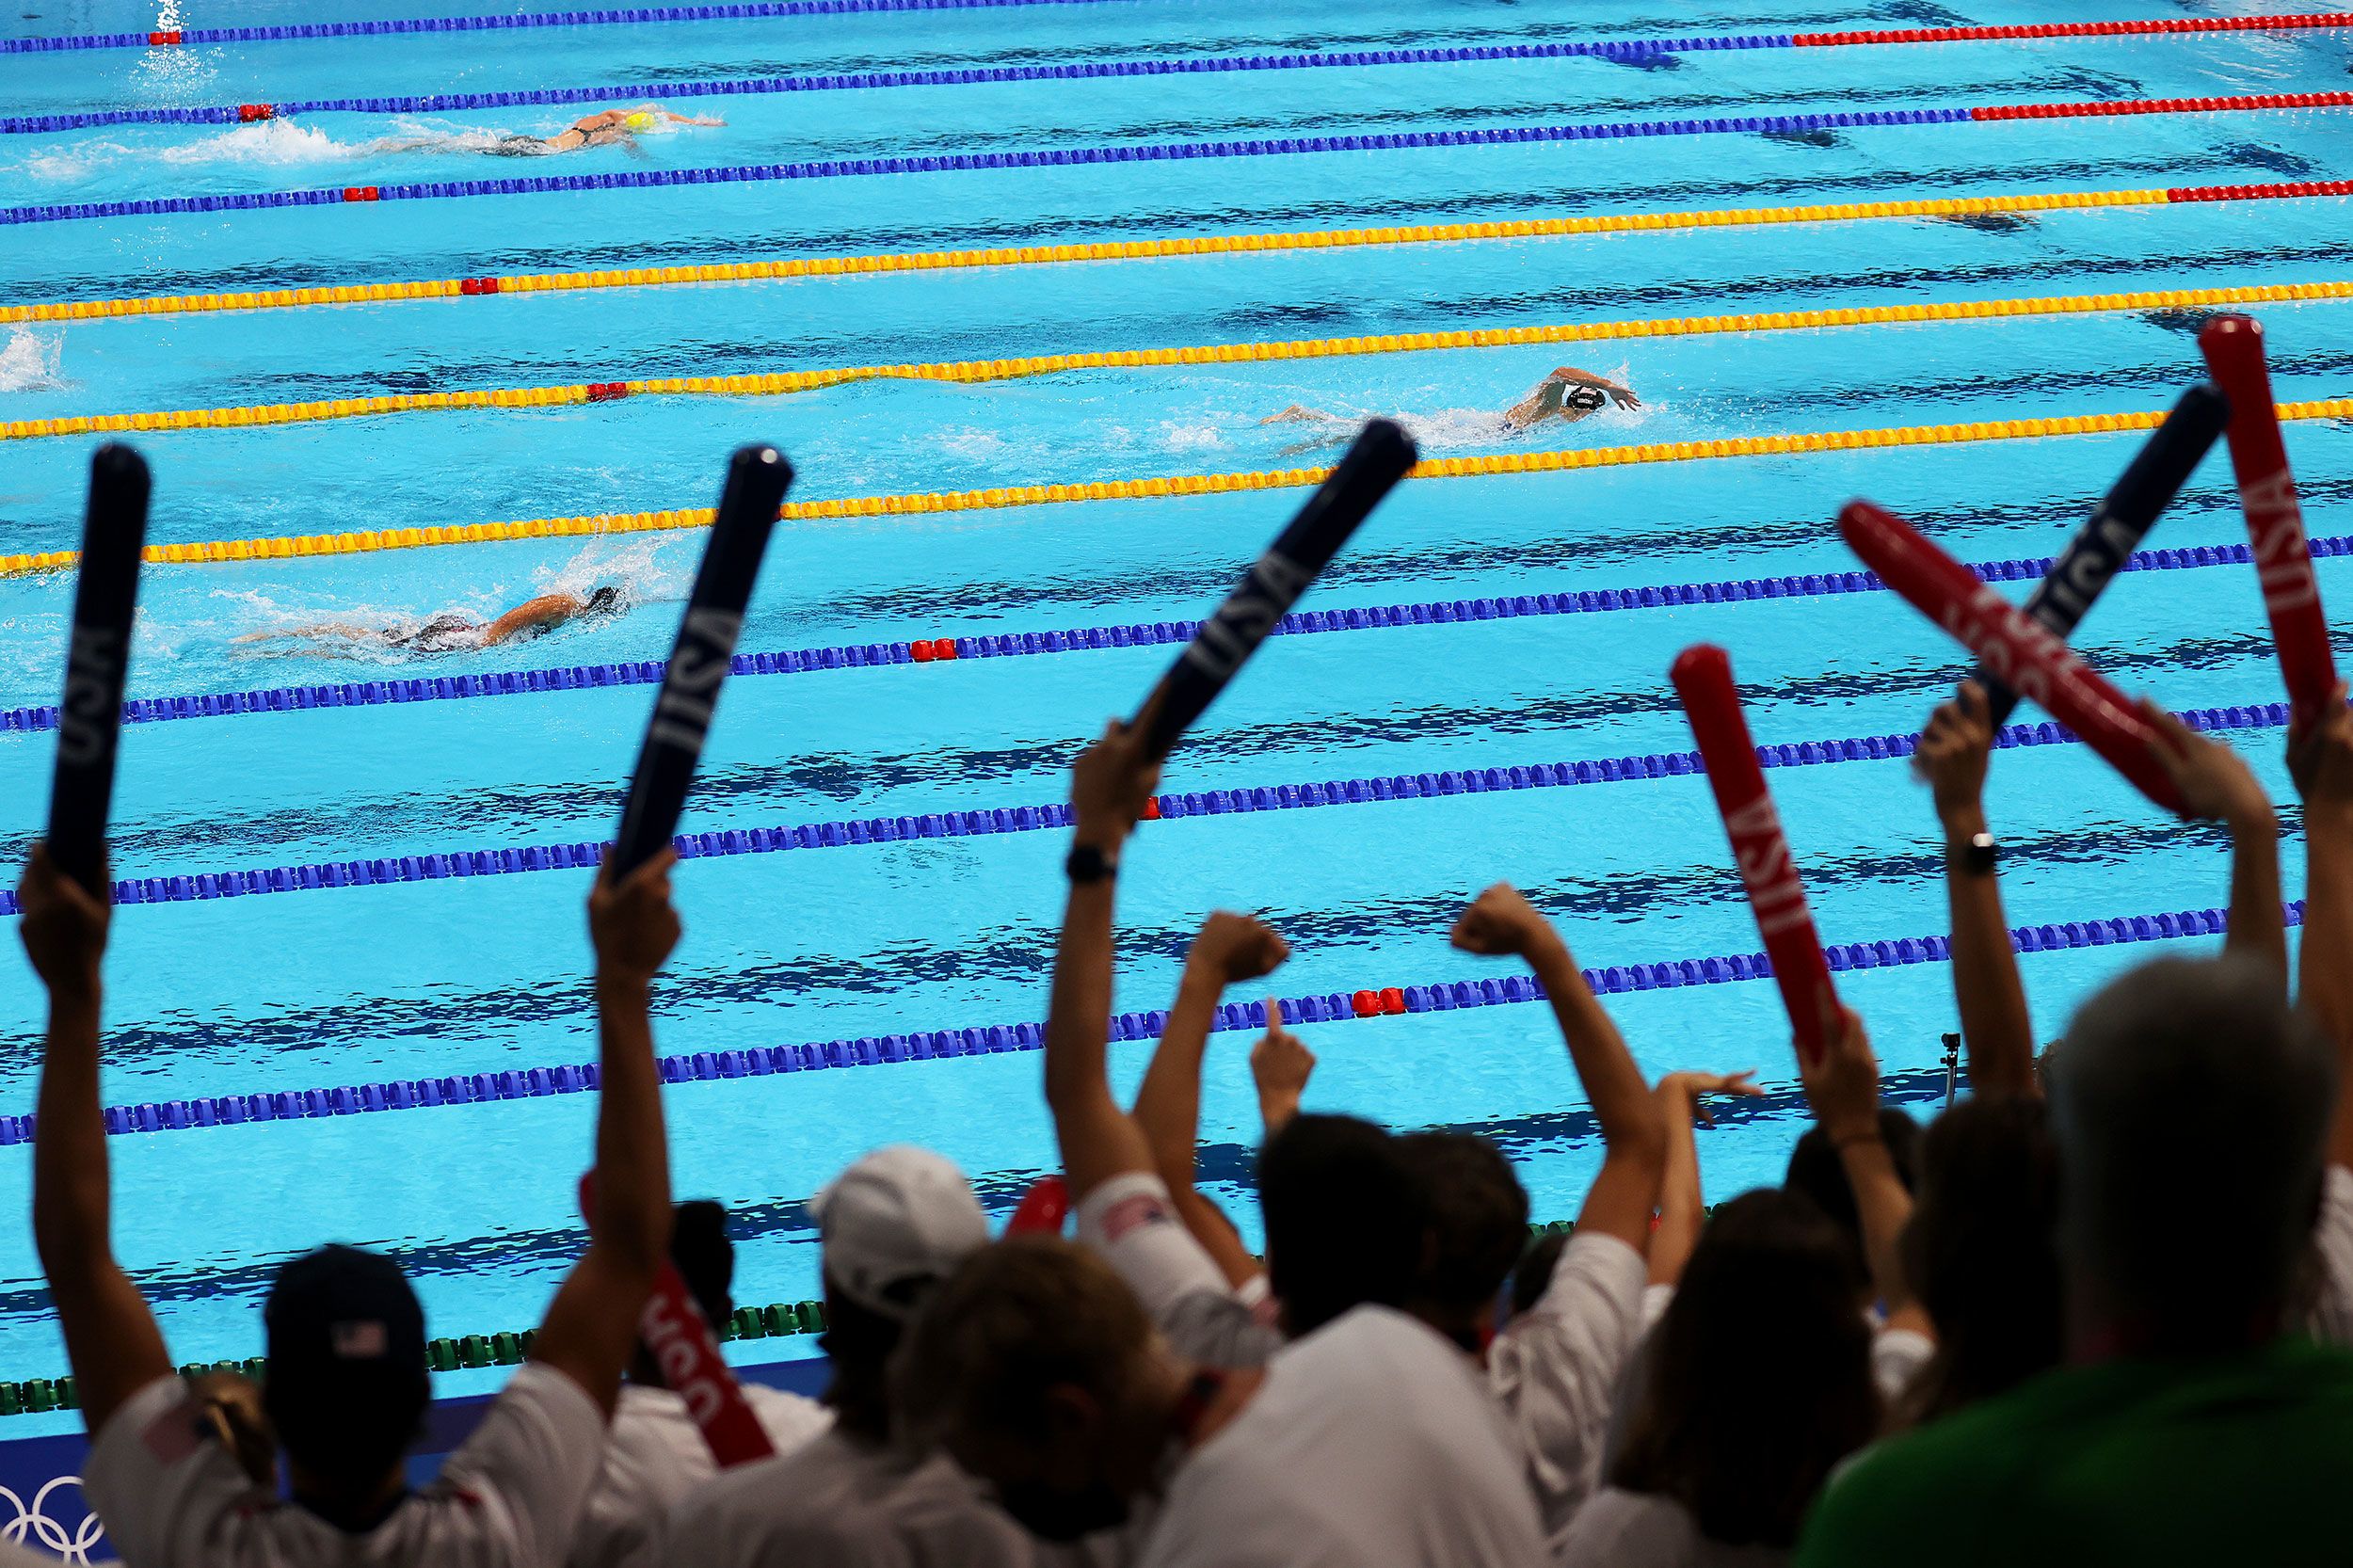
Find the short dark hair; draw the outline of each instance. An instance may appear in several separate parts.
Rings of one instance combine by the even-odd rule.
[[[429,1397],[423,1309],[397,1261],[386,1256],[343,1245],[329,1245],[287,1261],[277,1272],[264,1310],[268,1352],[263,1404],[290,1460],[333,1492],[359,1492],[375,1486],[417,1440]]]
[[[2335,1054],[2315,1020],[2289,1006],[2279,977],[2255,961],[2227,955],[2214,959],[2161,959],[2121,975],[2086,1002],[2067,1028],[2065,1048],[2054,1065],[2051,1113],[2059,1153],[2059,1246],[2072,1286],[2089,1284],[2098,1305],[2127,1312],[2149,1325],[2148,1353],[2198,1354],[2244,1346],[2250,1321],[2285,1308],[2321,1203],[2328,1128],[2338,1091]],[[2195,1158],[2186,1157],[2185,1138],[2195,1138]]]
[[[1818,1126],[1808,1128],[1792,1148],[1783,1188],[1809,1198],[1838,1230],[1859,1281],[1867,1286],[1869,1274],[1858,1208],[1839,1154]],[[1881,1134],[1899,1179],[1907,1192],[1917,1191],[1919,1174],[1921,1128],[1907,1113],[1889,1106],[1879,1111]]]
[[[1937,1117],[1924,1135],[1919,1197],[1902,1240],[1905,1273],[1938,1332],[1935,1354],[1896,1405],[1896,1425],[1917,1425],[2007,1390],[2058,1363],[2065,1346],[2061,1282],[2055,1238],[2057,1197],[2057,1160],[2044,1102],[2031,1096],[1965,1099]]]
[[[1549,1228],[1534,1237],[1528,1246],[1513,1275],[1511,1307],[1513,1317],[1529,1312],[1543,1298],[1548,1288],[1561,1255],[1572,1234],[1568,1227]]]
[[[1419,1283],[1424,1224],[1422,1203],[1393,1137],[1382,1128],[1355,1117],[1300,1113],[1267,1141],[1258,1159],[1257,1184],[1265,1227],[1270,1287],[1281,1305],[1284,1328],[1299,1338],[1360,1304],[1403,1305]]]
[[[1836,1229],[1810,1201],[1784,1190],[1761,1188],[1721,1204],[1706,1223],[1646,1355],[1645,1376],[1610,1482],[1625,1490],[1671,1498],[1688,1510],[1707,1540],[1731,1545],[1791,1546],[1810,1502],[1839,1461],[1873,1437],[1880,1413],[1870,1365],[1870,1332],[1854,1302],[1860,1284]]]
[[[698,1307],[715,1334],[724,1336],[733,1312],[731,1287],[735,1253],[728,1230],[728,1213],[722,1205],[712,1200],[690,1200],[675,1206],[669,1252]]]
[[[1449,1312],[1474,1313],[1495,1303],[1528,1244],[1529,1199],[1510,1162],[1490,1140],[1469,1133],[1433,1129],[1399,1136],[1396,1150],[1417,1186],[1427,1229],[1418,1298]]]

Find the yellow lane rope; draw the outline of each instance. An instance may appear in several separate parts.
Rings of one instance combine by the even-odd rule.
[[[849,276],[880,273],[1165,258],[1233,253],[1565,236],[1651,231],[2169,204],[2169,190],[2158,188],[1609,215],[1568,218],[1194,236],[1163,239],[786,259],[763,262],[611,269],[242,292],[189,294],[89,301],[52,302],[0,307],[0,324],[433,299],[469,295],[543,292]]]
[[[1412,470],[1415,478],[1481,477],[1629,465],[2137,431],[2155,428],[2164,415],[2153,411],[1905,426],[1431,459]],[[417,528],[149,546],[143,558],[152,564],[198,564],[329,555],[482,542],[613,535],[707,527],[714,513],[698,508]],[[818,520],[997,509],[1086,501],[1145,499],[1312,487],[1330,472],[1315,468],[1014,487],[786,503],[779,515],[786,520]],[[2353,397],[2278,404],[2281,421],[2353,419]],[[0,575],[63,568],[75,563],[75,552],[0,556]]]
[[[897,379],[974,383],[1089,370],[1240,363],[1436,350],[1571,344],[1594,341],[1956,321],[2172,308],[2232,306],[2353,298],[2353,280],[2316,283],[2151,291],[1615,321],[1512,328],[1477,329],[1048,355],[985,360],[850,366],[745,376],[664,377],[556,386],[381,395],[291,403],[14,421],[0,424],[0,440],[198,429],[246,428],[428,410],[562,407],[643,395],[763,396],[802,392],[857,381]]]

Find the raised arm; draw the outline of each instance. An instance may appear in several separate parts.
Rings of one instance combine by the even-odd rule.
[[[1641,407],[1639,399],[1630,389],[1607,377],[1574,367],[1561,366],[1555,368],[1547,381],[1554,385],[1579,384],[1591,386],[1602,391],[1620,408],[1632,408]]]
[[[1577,1221],[1579,1230],[1614,1236],[1646,1254],[1666,1156],[1666,1140],[1649,1088],[1610,1017],[1601,1007],[1559,933],[1513,887],[1499,883],[1484,891],[1464,913],[1451,932],[1454,946],[1476,954],[1520,956],[1529,962],[1550,1000],[1573,1062],[1599,1124],[1605,1145],[1604,1159]]]
[[[624,1370],[635,1351],[642,1310],[668,1254],[672,1212],[664,1124],[649,1016],[651,982],[681,935],[668,882],[676,853],[666,849],[616,884],[609,858],[590,895],[587,913],[597,961],[595,987],[600,1024],[600,1090],[596,1136],[595,1196],[587,1248],[555,1294],[542,1322],[531,1358],[566,1373],[611,1416]]]
[[[1654,1094],[1666,1143],[1665,1162],[1649,1256],[1650,1284],[1676,1286],[1706,1219],[1694,1133],[1694,1123],[1712,1125],[1712,1113],[1705,1100],[1710,1095],[1759,1096],[1753,1069],[1730,1075],[1678,1071],[1662,1078]]]
[[[1114,720],[1073,765],[1073,874],[1053,970],[1045,1047],[1045,1088],[1074,1203],[1114,1176],[1154,1170],[1152,1153],[1142,1128],[1114,1102],[1108,1080],[1108,1033],[1113,989],[1113,915],[1117,857],[1157,784],[1160,769],[1144,756],[1144,728]]]
[[[2257,961],[2275,975],[2284,995],[2289,974],[2278,852],[2279,823],[2269,795],[2239,755],[2228,745],[2197,733],[2158,704],[2144,698],[2141,711],[2157,731],[2152,749],[2185,796],[2190,817],[2224,822],[2232,840],[2233,860],[2226,952]]]
[[[1251,1050],[1250,1063],[1265,1138],[1272,1138],[1295,1117],[1318,1060],[1300,1038],[1286,1030],[1280,999],[1267,998],[1267,1027]]]
[[[1801,1079],[1817,1121],[1839,1156],[1855,1200],[1874,1290],[1885,1310],[1888,1325],[1933,1336],[1933,1323],[1914,1299],[1901,1260],[1900,1240],[1913,1208],[1884,1139],[1880,1113],[1880,1067],[1860,1016],[1841,1008],[1834,1018],[1827,1016],[1833,1005],[1825,999],[1827,1046],[1811,1066],[1801,1065]]]
[[[1176,998],[1137,1095],[1132,1115],[1150,1145],[1153,1163],[1187,1227],[1232,1283],[1238,1284],[1262,1272],[1223,1214],[1194,1188],[1202,1064],[1216,1012],[1226,985],[1264,977],[1288,957],[1288,945],[1271,927],[1247,916],[1217,911],[1206,920],[1189,951]]]
[[[2328,1032],[2336,1046],[2341,1066],[2339,1096],[2332,1128],[2331,1161],[2353,1171],[2353,711],[2346,708],[2346,688],[2341,683],[2321,718],[2304,733],[2291,736],[2288,760],[2303,806],[2308,865],[2303,930],[2299,957],[2299,1000]]]
[[[482,646],[494,646],[508,640],[525,631],[538,627],[559,624],[578,615],[584,606],[584,600],[569,593],[553,593],[536,597],[495,619],[483,630]]]
[[[1916,766],[1931,784],[1934,806],[1943,829],[1945,874],[1949,904],[1951,971],[1973,1089],[1979,1095],[2040,1096],[2030,1014],[1990,851],[1993,842],[1981,799],[1994,737],[1984,688],[1973,680],[1961,685],[1955,701],[1938,707],[1917,743]]]
[[[100,1094],[101,970],[110,918],[108,907],[56,868],[43,845],[34,846],[21,885],[22,939],[49,997],[49,1016],[38,1094],[33,1202],[35,1239],[73,1372],[86,1430],[95,1438],[114,1412],[141,1388],[173,1370],[166,1344],[147,1301],[117,1261],[111,1246],[110,1169]]]

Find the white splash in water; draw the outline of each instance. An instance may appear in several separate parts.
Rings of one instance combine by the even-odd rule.
[[[59,376],[64,333],[60,330],[45,336],[21,325],[12,327],[5,344],[0,344],[0,393],[59,389],[66,384]]]

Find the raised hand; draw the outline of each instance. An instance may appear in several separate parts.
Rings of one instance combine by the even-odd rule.
[[[2156,702],[2145,697],[2139,703],[2142,713],[2156,732],[2150,749],[2182,792],[2189,817],[2237,824],[2269,820],[2275,815],[2269,796],[2244,760],[2232,747],[2198,733]]]
[[[1816,1120],[1833,1145],[1880,1138],[1880,1068],[1861,1016],[1825,998],[1821,1004],[1826,1023],[1824,1050],[1808,1065],[1801,1056],[1802,1083]]]
[[[1938,817],[1949,825],[1961,817],[1982,822],[1982,797],[1994,736],[1985,690],[1977,681],[1962,682],[1954,700],[1937,708],[1919,738],[1914,756],[1915,769],[1930,783]]]
[[[1267,1132],[1273,1134],[1295,1114],[1318,1060],[1300,1039],[1284,1028],[1280,1000],[1272,996],[1266,1000],[1268,1027],[1251,1049],[1250,1064]]]
[[[2288,765],[2299,794],[2309,807],[2353,808],[2353,709],[2347,706],[2348,684],[2340,680],[2320,718],[2300,733],[2291,732],[2287,752]]]
[[[1517,955],[1531,958],[1538,952],[1558,949],[1563,944],[1550,922],[1513,885],[1498,882],[1482,892],[1457,920],[1450,936],[1451,944],[1462,951],[1487,956]]]
[[[1287,960],[1290,951],[1286,940],[1270,926],[1254,917],[1220,910],[1208,917],[1190,948],[1186,961],[1188,969],[1226,985],[1263,978]]]
[[[1654,1092],[1661,1097],[1678,1096],[1687,1107],[1689,1117],[1701,1125],[1713,1125],[1713,1113],[1706,1102],[1706,1096],[1761,1097],[1764,1092],[1754,1081],[1755,1068],[1731,1074],[1721,1074],[1685,1070],[1671,1073],[1661,1080]]]
[[[1158,786],[1160,765],[1145,755],[1147,726],[1141,722],[1131,725],[1113,718],[1098,739],[1080,755],[1072,769],[1072,803],[1079,842],[1101,849],[1115,848],[1132,829]]]
[[[672,904],[669,873],[678,857],[674,849],[665,849],[616,883],[610,857],[600,869],[588,904],[589,924],[600,979],[648,984],[669,956],[681,934],[681,923]]]
[[[36,971],[53,994],[89,998],[97,993],[110,920],[110,904],[91,896],[82,885],[57,869],[44,843],[33,846],[18,892],[22,911],[21,936]]]

